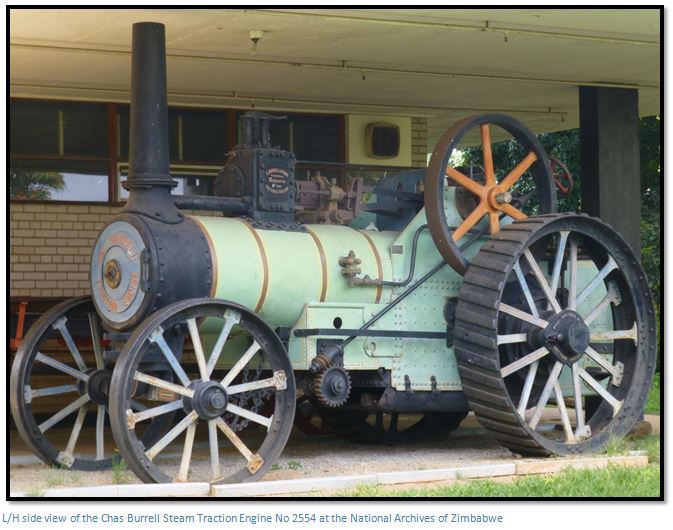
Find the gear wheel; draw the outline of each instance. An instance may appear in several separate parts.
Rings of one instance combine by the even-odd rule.
[[[351,388],[351,380],[346,370],[338,367],[332,367],[322,371],[316,376],[311,385],[312,392],[320,404],[330,407],[337,407],[341,406],[347,401]]]

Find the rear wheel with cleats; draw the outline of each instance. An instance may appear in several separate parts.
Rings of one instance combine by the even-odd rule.
[[[542,455],[556,454],[561,455],[600,451],[614,437],[625,435],[640,417],[651,384],[656,362],[655,320],[650,291],[642,267],[624,240],[605,223],[583,215],[558,214],[530,218],[507,226],[483,246],[470,265],[461,290],[456,312],[455,343],[459,371],[465,394],[478,419],[504,445],[521,454]]]

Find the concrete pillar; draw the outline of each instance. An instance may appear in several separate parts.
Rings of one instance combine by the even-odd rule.
[[[628,242],[636,254],[640,257],[640,172],[638,94],[637,90],[630,89],[600,88],[580,86],[579,91],[580,123],[581,205],[584,212],[600,218],[613,226]]]

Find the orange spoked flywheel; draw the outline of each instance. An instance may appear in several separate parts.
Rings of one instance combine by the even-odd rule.
[[[538,140],[521,122],[512,117],[498,114],[487,114],[468,117],[455,123],[439,140],[432,154],[425,178],[425,201],[426,214],[434,242],[447,263],[462,275],[467,271],[468,262],[461,249],[475,233],[475,227],[486,215],[489,222],[484,234],[496,235],[499,231],[501,219],[506,215],[515,220],[524,220],[527,216],[522,209],[529,202],[537,215],[556,212],[556,190],[548,156]],[[481,141],[484,175],[483,183],[478,182],[452,166],[449,161],[466,134],[478,128]],[[511,139],[521,145],[525,154],[519,162],[498,181],[496,176],[498,171],[493,156],[491,134],[494,127],[504,130]],[[476,197],[476,205],[458,226],[448,226],[446,212],[444,188],[447,184],[465,189]],[[530,190],[519,196],[512,188],[523,178],[530,181],[520,188]]]

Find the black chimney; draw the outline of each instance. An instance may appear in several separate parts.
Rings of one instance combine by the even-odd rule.
[[[130,123],[129,169],[128,179],[123,183],[123,187],[129,191],[129,198],[125,210],[148,216],[169,223],[181,222],[182,218],[169,192],[178,184],[171,179],[168,134],[167,91],[165,41],[165,26],[159,23],[143,22],[133,24]]]

